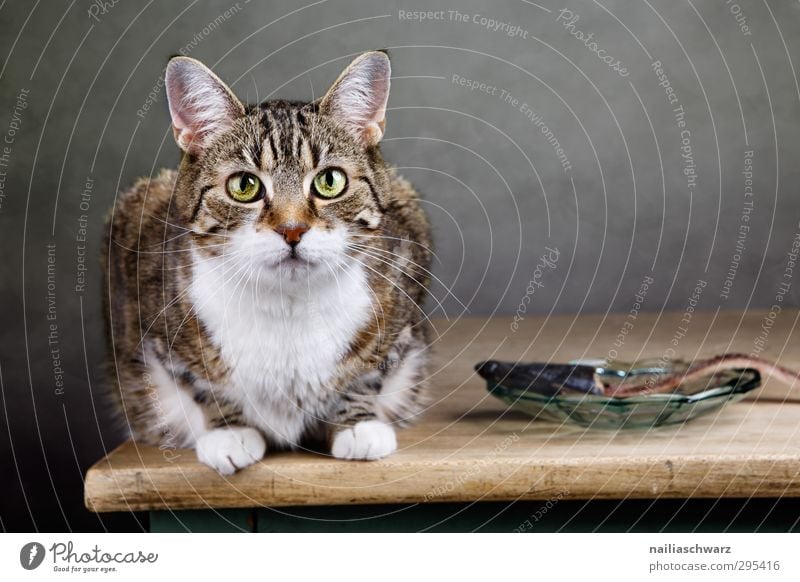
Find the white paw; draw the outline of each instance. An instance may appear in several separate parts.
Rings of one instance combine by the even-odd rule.
[[[197,455],[199,461],[213,468],[222,475],[229,475],[260,460],[264,456],[266,449],[266,444],[264,439],[258,431],[249,427],[229,427],[211,430],[198,439],[195,447]]]
[[[389,455],[397,449],[395,430],[390,426],[378,420],[360,421],[352,427],[340,431],[334,437],[330,453],[335,457],[341,459],[364,460],[376,460]]]

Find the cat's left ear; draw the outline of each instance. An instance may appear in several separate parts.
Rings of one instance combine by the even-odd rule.
[[[171,59],[168,64],[165,77],[165,82],[174,136],[179,147],[187,153],[196,154],[208,146],[212,138],[231,126],[236,119],[245,113],[244,107],[227,86],[207,67],[195,59],[179,56]]]
[[[320,102],[320,111],[337,119],[364,144],[369,146],[376,145],[383,136],[385,128],[385,116],[389,93],[391,69],[389,58],[384,52],[372,51],[364,54],[355,59],[340,76]]]

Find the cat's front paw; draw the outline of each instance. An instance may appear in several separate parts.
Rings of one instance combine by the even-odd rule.
[[[376,460],[392,454],[397,448],[395,430],[389,425],[377,420],[369,420],[356,423],[354,426],[342,430],[335,434],[332,444],[331,453],[334,457],[341,459],[362,460]]]
[[[266,449],[266,444],[262,435],[255,429],[248,427],[227,427],[212,430],[200,437],[196,444],[196,452],[199,461],[213,468],[222,475],[229,475],[260,460],[264,456]]]

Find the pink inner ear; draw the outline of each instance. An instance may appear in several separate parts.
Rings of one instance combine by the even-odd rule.
[[[344,122],[360,139],[370,144],[376,144],[382,137],[385,124],[385,113],[389,95],[391,67],[388,58],[384,53],[371,53],[353,63],[333,87],[330,94],[323,100],[323,106],[327,108],[330,114]]]
[[[169,106],[175,138],[179,146],[185,151],[195,153],[207,145],[213,135],[222,131],[231,125],[238,114],[243,112],[241,105],[227,88],[213,73],[198,62],[187,58],[176,58],[171,61],[167,69],[166,82]]]
[[[182,119],[178,113],[172,113],[172,118],[173,134],[176,141],[180,148],[187,151],[191,150],[195,138],[195,134],[185,120]]]

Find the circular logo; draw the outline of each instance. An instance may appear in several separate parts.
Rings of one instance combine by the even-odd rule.
[[[45,557],[45,549],[43,545],[37,542],[30,542],[23,546],[20,552],[20,562],[23,568],[27,570],[32,570],[41,565]]]

